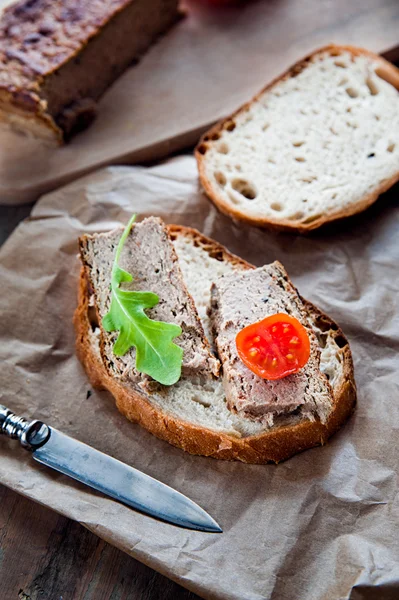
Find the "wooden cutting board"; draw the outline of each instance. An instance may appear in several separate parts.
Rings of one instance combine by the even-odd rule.
[[[0,203],[11,204],[33,201],[41,194],[102,165],[108,164],[142,162],[157,159],[194,144],[201,133],[211,124],[237,107],[302,56],[320,46],[331,42],[359,45],[378,52],[385,52],[399,47],[399,0],[262,0],[247,2],[235,7],[214,7],[199,0],[190,0],[186,2],[187,16],[153,47],[136,66],[129,69],[112,87],[101,101],[97,120],[89,129],[74,138],[69,145],[55,149],[45,148],[36,141],[10,132],[0,132]],[[0,0],[0,6],[9,4],[11,0]],[[387,58],[396,58],[392,52]]]

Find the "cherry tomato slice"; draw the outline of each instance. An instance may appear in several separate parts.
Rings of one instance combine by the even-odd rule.
[[[277,380],[299,371],[308,361],[310,354],[310,343],[307,331],[297,319],[284,313],[277,313],[250,325],[241,330],[236,337],[236,344],[239,357],[249,369],[262,378],[270,380]]]

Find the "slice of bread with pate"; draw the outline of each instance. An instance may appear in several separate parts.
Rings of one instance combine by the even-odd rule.
[[[292,67],[231,116],[219,123],[203,136],[196,150],[200,181],[207,195],[219,210],[231,217],[261,227],[270,227],[303,233],[329,222],[363,211],[399,179],[399,70],[381,57],[365,50],[343,46],[330,46],[315,52]]]
[[[276,263],[258,269],[230,253],[222,246],[192,229],[171,225],[165,230],[158,219],[148,219],[132,227],[121,257],[122,266],[131,272],[138,289],[150,288],[163,299],[163,306],[154,307],[152,318],[163,319],[188,327],[190,337],[175,338],[184,350],[182,377],[174,385],[164,386],[137,372],[134,367],[133,350],[128,352],[117,367],[111,344],[114,335],[105,331],[101,322],[110,302],[109,282],[111,259],[123,230],[80,238],[82,266],[79,290],[79,302],[74,319],[77,336],[77,352],[94,387],[109,390],[114,397],[118,408],[128,419],[141,425],[158,437],[190,453],[250,463],[279,462],[303,450],[322,444],[341,427],[352,412],[356,401],[356,391],[350,347],[344,335],[332,320],[300,297],[281,265]],[[311,358],[304,369],[277,382],[257,381],[243,364],[238,367],[236,357],[229,358],[226,348],[235,330],[248,322],[267,316],[272,310],[295,315],[307,330],[311,343]],[[240,376],[244,382],[245,394],[237,393]],[[222,374],[218,375],[219,363],[217,352],[222,363]],[[253,290],[253,294],[243,293],[243,286]],[[236,286],[240,297],[230,294]]]

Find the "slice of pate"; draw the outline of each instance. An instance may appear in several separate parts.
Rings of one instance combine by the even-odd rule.
[[[320,346],[308,320],[307,312],[297,291],[290,281],[286,272],[280,263],[275,262],[260,268],[226,275],[221,277],[212,285],[210,315],[215,336],[217,350],[223,366],[223,380],[228,408],[240,415],[272,425],[275,417],[279,415],[299,412],[311,419],[318,417],[323,423],[330,412],[333,399],[333,392],[327,379],[320,369]],[[237,333],[245,327],[276,313],[285,313],[294,317],[305,327],[309,335],[311,349],[309,361],[300,371],[279,380],[271,381],[263,379],[251,371],[240,359],[237,350],[235,340]]]
[[[181,327],[182,333],[173,341],[183,349],[183,359],[182,370],[184,375],[197,375],[207,378],[217,377],[219,370],[219,361],[212,353],[207,340],[194,303],[183,280],[176,253],[164,223],[158,218],[150,217],[134,225],[124,245],[118,265],[132,275],[133,281],[130,285],[132,289],[139,291],[150,291],[158,295],[160,302],[146,312],[151,319],[177,324]],[[97,313],[99,324],[109,309],[111,297],[110,283],[115,251],[122,233],[120,228],[107,233],[82,236],[80,240],[80,251],[87,279],[93,292],[93,303]],[[107,332],[101,326],[102,356],[106,367],[112,376],[124,380],[148,383],[148,378],[135,369],[135,350],[133,346],[124,356],[116,356],[113,352],[113,345],[118,335],[118,332]]]

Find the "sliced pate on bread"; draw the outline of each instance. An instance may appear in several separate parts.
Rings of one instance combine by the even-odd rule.
[[[121,256],[119,266],[135,276],[131,288],[138,291],[151,291],[159,296],[159,303],[147,311],[148,316],[157,320],[178,325],[182,331],[176,342],[183,350],[183,374],[190,376],[201,375],[205,378],[211,378],[219,374],[219,361],[212,353],[192,299],[183,280],[176,253],[166,228],[160,219],[150,217],[134,227],[125,244]],[[93,291],[93,299],[100,321],[104,318],[110,307],[110,281],[115,252],[120,236],[120,231],[116,230],[109,233],[81,237],[80,242],[80,249],[87,276]],[[115,356],[112,349],[118,334],[102,329],[102,354],[104,363],[110,375],[123,381],[133,382],[139,386],[145,388],[153,384],[150,377],[139,374],[135,367],[136,352],[133,347],[123,356]]]
[[[170,273],[178,268],[177,287],[191,298],[190,309],[181,320],[199,318],[201,322],[196,328],[196,343],[203,359],[198,369],[183,369],[182,376],[175,385],[164,386],[135,371],[132,350],[123,358],[123,364],[116,369],[110,334],[103,329],[101,321],[110,301],[109,279],[112,258],[123,230],[92,236],[84,236],[80,239],[82,266],[79,290],[79,301],[74,320],[77,337],[77,352],[94,387],[109,390],[114,397],[118,408],[128,419],[141,425],[158,437],[190,453],[251,463],[279,462],[303,450],[322,444],[343,425],[352,412],[356,401],[356,392],[350,348],[345,336],[336,324],[314,306],[299,296],[281,265],[277,263],[258,269],[230,253],[222,246],[192,229],[170,225],[167,236],[159,220],[150,218],[134,226],[127,240],[121,259],[122,268],[129,269],[139,290],[149,286],[165,301],[166,307],[159,308],[156,317],[171,320],[174,312],[182,308],[171,289]],[[226,324],[230,319],[235,329],[245,322],[237,315],[240,307],[246,316],[244,320],[257,319],[270,310],[291,313],[297,316],[306,328],[311,339],[311,357],[303,375],[290,375],[275,386],[273,399],[266,381],[267,392],[259,385],[247,385],[248,395],[237,400],[238,379],[229,372],[237,368],[237,361],[229,361],[225,349]],[[165,278],[151,275],[159,267],[158,254],[141,250],[153,244],[154,229],[164,231],[161,237],[165,248],[172,243],[178,264],[162,260]],[[234,300],[229,295],[236,282],[240,287],[241,283],[257,290],[253,295],[242,294]],[[216,357],[208,356],[210,346],[218,353],[222,363],[223,374],[215,376],[220,364]],[[181,340],[184,352],[183,365],[190,355],[191,347]],[[263,313],[262,308],[266,294],[270,299],[270,309]],[[251,377],[243,365],[244,380]],[[140,234],[143,243],[135,244],[134,240]],[[257,292],[258,283],[264,293],[261,298]],[[233,314],[226,319],[226,311],[231,309]]]
[[[333,403],[333,392],[327,378],[323,374],[320,367],[320,346],[305,307],[297,291],[289,280],[288,276],[281,264],[275,262],[261,268],[225,275],[212,284],[210,314],[213,324],[217,351],[223,365],[223,380],[228,408],[238,414],[262,421],[272,426],[276,416],[287,414],[300,410],[302,415],[308,414],[310,419],[318,417],[322,423],[326,422]],[[284,313],[294,317],[306,328],[310,341],[311,354],[306,365],[298,372],[274,381],[267,380],[253,373],[240,359],[236,345],[236,336],[244,327],[277,313]]]
[[[381,57],[366,50],[343,46],[330,46],[315,52],[292,67],[234,114],[219,123],[203,136],[196,149],[196,155],[201,183],[210,200],[224,213],[235,219],[262,227],[273,227],[302,233],[331,221],[363,211],[399,179],[399,70]]]

